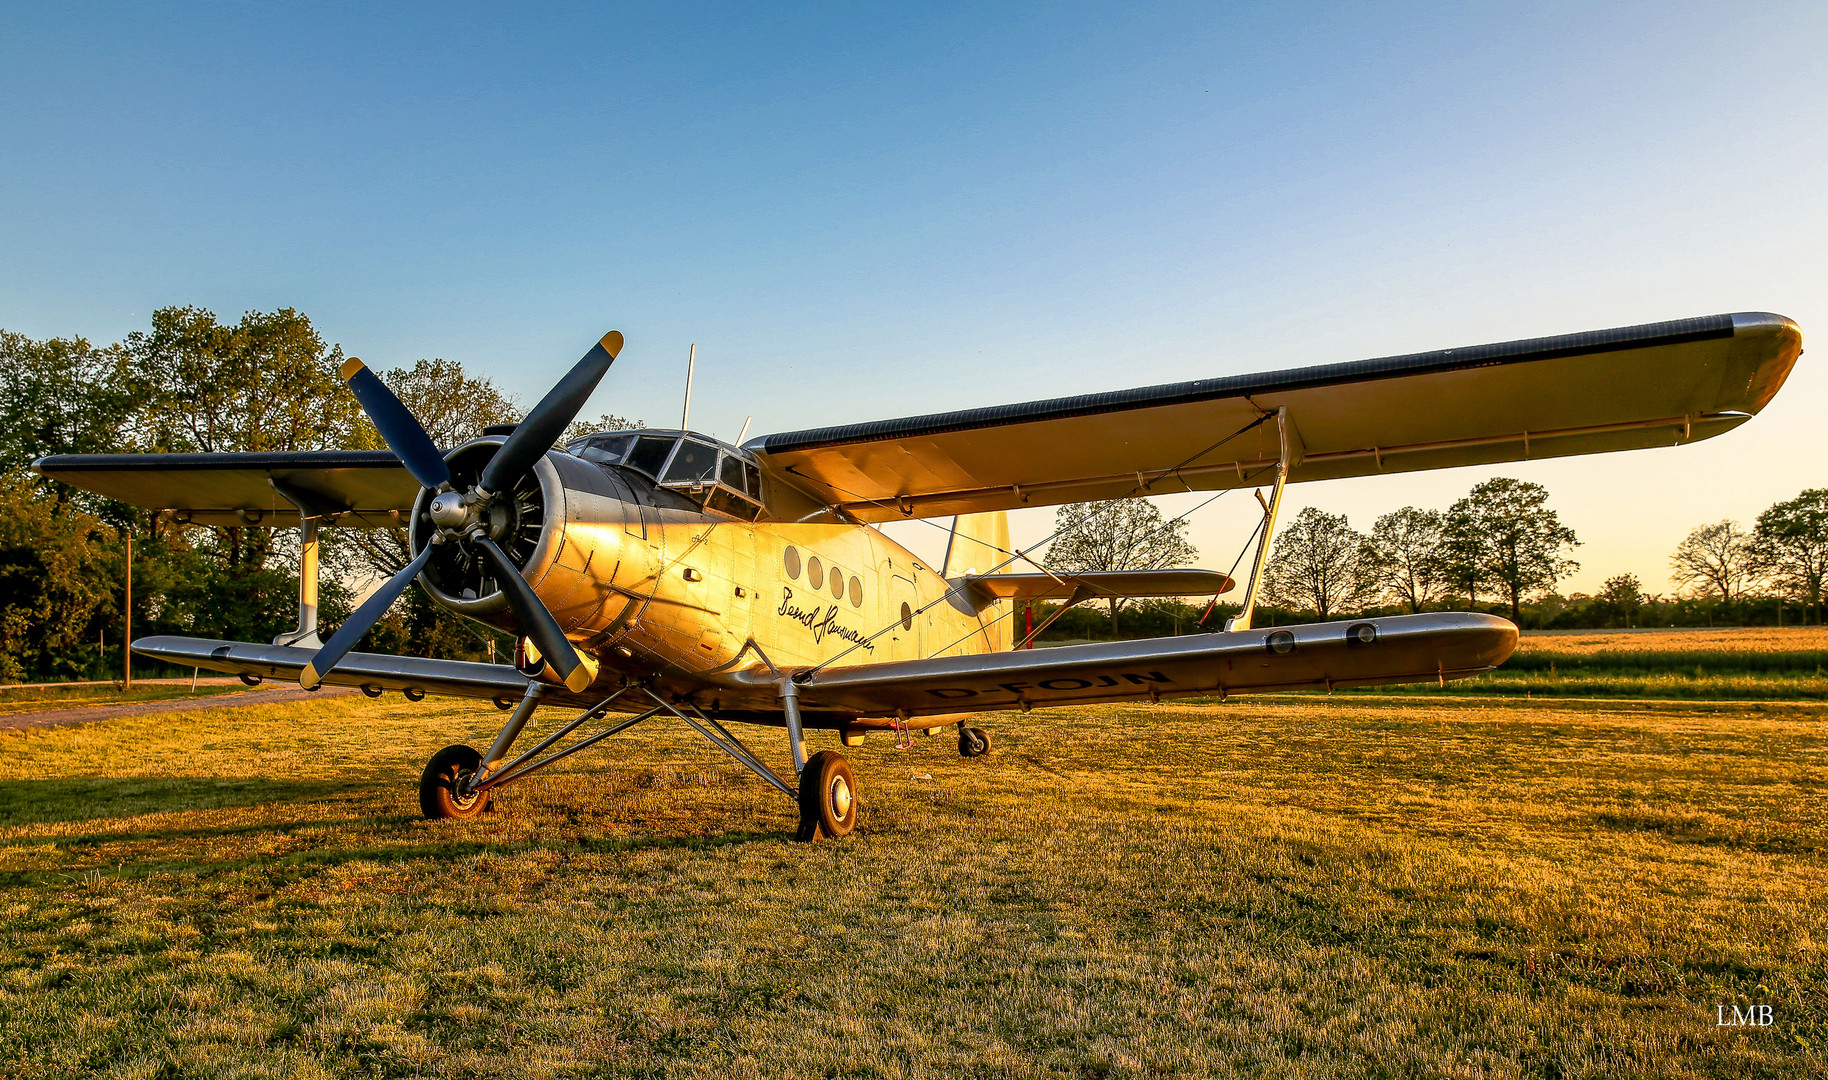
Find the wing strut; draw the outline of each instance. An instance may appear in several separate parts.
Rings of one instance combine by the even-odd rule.
[[[297,628],[274,637],[273,645],[317,649],[323,648],[317,632],[319,571],[319,509],[310,498],[283,481],[269,477],[268,482],[273,490],[297,509],[300,519],[300,554]]]
[[[1293,427],[1286,407],[1278,407],[1276,415],[1280,446],[1278,466],[1271,498],[1264,503],[1260,491],[1257,496],[1263,507],[1264,516],[1248,587],[1241,612],[1227,620],[1224,629],[1228,631],[1251,629],[1254,610],[1261,591],[1263,572],[1267,562],[1272,535],[1289,471],[1300,461],[1300,439]]]

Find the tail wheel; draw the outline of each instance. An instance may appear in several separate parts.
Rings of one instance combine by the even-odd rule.
[[[836,838],[849,834],[855,826],[859,810],[854,779],[848,761],[839,753],[830,750],[817,753],[807,762],[800,776],[799,801],[801,816],[796,840],[807,842],[823,837]]]
[[[456,744],[445,748],[433,756],[423,772],[420,784],[420,802],[423,815],[427,819],[472,818],[483,812],[489,801],[489,793],[459,795],[460,786],[476,774],[481,764],[481,753],[468,745]]]
[[[991,748],[992,743],[990,735],[981,728],[960,726],[958,741],[958,751],[962,757],[975,757],[987,753]]]

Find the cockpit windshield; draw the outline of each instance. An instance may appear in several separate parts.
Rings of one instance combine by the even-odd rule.
[[[642,473],[662,488],[678,493],[711,510],[752,521],[760,514],[763,497],[761,471],[752,455],[739,448],[680,433],[642,432],[603,432],[569,443],[566,451],[587,461]]]
[[[628,453],[624,464],[655,479],[659,478],[662,470],[678,439],[671,436],[642,436],[635,439],[632,450]]]

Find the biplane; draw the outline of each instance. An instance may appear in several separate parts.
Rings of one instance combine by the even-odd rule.
[[[351,359],[342,375],[392,451],[53,456],[34,463],[40,474],[191,524],[301,528],[298,626],[269,644],[154,635],[131,643],[146,657],[259,679],[485,699],[509,714],[490,747],[448,746],[432,756],[420,779],[420,807],[429,818],[470,818],[500,789],[654,717],[680,720],[798,805],[800,840],[847,835],[858,821],[857,783],[840,749],[805,752],[808,730],[829,731],[850,748],[872,731],[957,731],[960,754],[976,757],[991,745],[975,716],[1036,707],[1454,679],[1491,670],[1514,650],[1518,629],[1493,615],[1447,612],[1261,628],[1252,624],[1282,493],[1288,483],[1685,444],[1722,434],[1754,416],[1778,391],[1802,349],[1798,325],[1776,314],[1741,313],[769,435],[734,445],[688,430],[609,430],[555,446],[623,347],[620,333],[607,333],[520,422],[441,449],[373,371]],[[1184,567],[1064,574],[1009,541],[1007,510],[1234,488],[1257,489],[1262,516],[1239,613],[1217,630],[1167,638],[1032,648],[1013,631],[1017,602],[1147,596],[1215,596],[1234,587],[1228,575]],[[367,631],[414,582],[448,610],[517,635],[514,663],[494,664],[352,651]],[[316,631],[317,540],[320,527],[399,530],[410,559],[323,642]],[[888,521],[951,518],[943,558],[925,561],[875,527]],[[738,724],[784,729],[793,775],[776,772],[731,731]],[[576,711],[517,751],[540,706]]]

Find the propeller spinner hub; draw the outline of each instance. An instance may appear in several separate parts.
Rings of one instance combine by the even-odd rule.
[[[440,494],[431,500],[428,509],[428,514],[435,525],[443,529],[454,530],[462,528],[468,521],[471,515],[462,495],[452,490]]]

